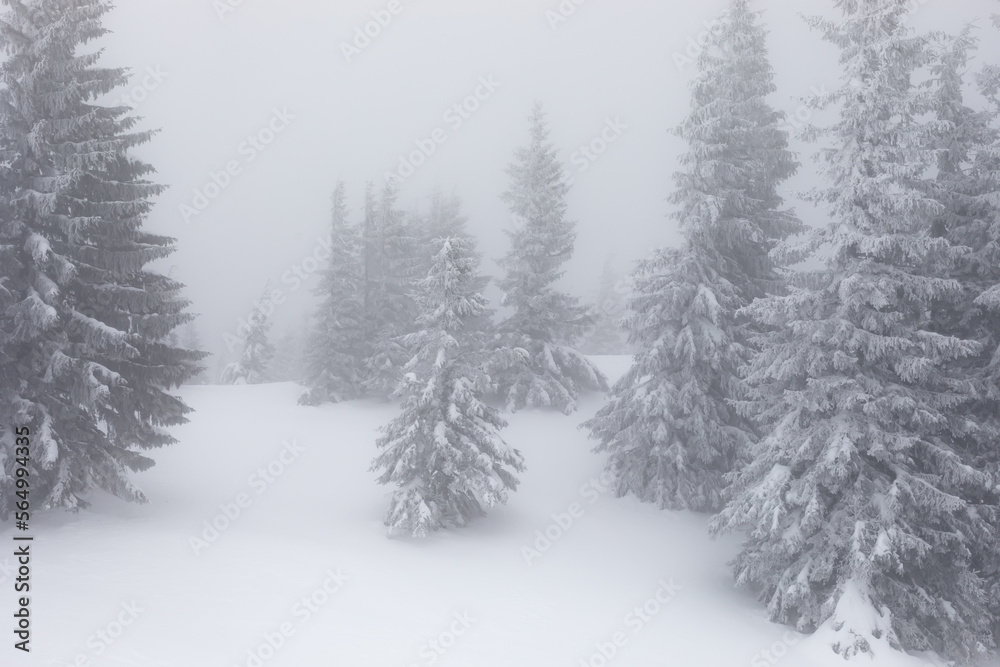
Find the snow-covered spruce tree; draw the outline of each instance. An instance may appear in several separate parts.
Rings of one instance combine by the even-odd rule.
[[[414,210],[409,213],[408,225],[413,241],[413,252],[416,261],[412,269],[420,276],[426,275],[433,263],[435,256],[440,249],[439,244],[441,239],[454,237],[469,238],[470,236],[466,228],[467,218],[463,212],[461,200],[457,195],[446,196],[436,185],[430,194],[428,210]]]
[[[270,381],[269,367],[275,353],[275,348],[270,340],[271,312],[274,306],[267,296],[269,291],[265,290],[265,294],[255,302],[247,319],[243,339],[243,347],[238,361],[226,365],[220,381],[224,384],[260,384]]]
[[[424,221],[425,236],[432,246],[436,241],[445,238],[469,238],[466,227],[468,218],[463,214],[461,198],[456,195],[447,196],[437,187],[431,194],[429,210]],[[437,249],[431,253],[432,258]]]
[[[932,68],[932,101],[938,125],[934,136],[939,150],[936,176],[930,183],[930,191],[943,207],[934,220],[932,234],[946,239],[961,252],[952,266],[951,276],[961,284],[961,293],[933,306],[934,332],[981,342],[981,354],[950,362],[950,371],[975,383],[973,400],[961,408],[961,414],[977,426],[953,442],[955,447],[975,469],[991,472],[995,478],[1000,472],[1000,334],[1000,205],[995,197],[1000,190],[1000,131],[996,128],[997,108],[975,111],[964,103],[964,76],[977,45],[969,28],[956,36],[947,39]],[[994,491],[985,496],[976,499],[977,511],[995,530],[969,541],[974,548],[972,567],[988,579],[995,643],[1000,643],[1000,520]]]
[[[990,595],[989,602],[992,612],[994,643],[1000,648],[1000,565],[996,561],[1000,550],[986,548],[980,566],[989,583]],[[989,100],[992,119],[991,125],[995,128],[1000,112],[1000,65],[988,65],[978,74],[977,81],[980,91]],[[987,352],[992,351],[988,368],[985,374],[991,388],[1000,387],[1000,343],[995,336],[1000,327],[999,321],[992,330],[994,337],[987,341],[985,348]],[[996,323],[1000,318],[1000,281],[996,281],[977,298],[976,304],[981,311],[990,313]],[[989,149],[982,150],[978,161],[981,165],[987,157],[993,156],[990,165],[994,175],[993,182],[1000,180],[996,175],[1000,170],[1000,139],[994,134]],[[994,250],[1000,245],[1000,205],[994,205],[989,235],[983,235],[991,240],[989,244]],[[1000,465],[996,462],[997,450],[994,446],[990,450],[992,457],[985,457],[984,465],[997,476]],[[979,404],[981,408],[1000,403],[1000,397],[990,392]],[[996,14],[990,16],[995,29],[1000,28],[1000,15]],[[999,266],[998,260],[988,260],[992,268]],[[999,412],[997,408],[988,416],[995,418]],[[983,198],[990,198],[991,194],[986,193]]]
[[[798,168],[781,127],[783,115],[770,107],[765,99],[775,90],[765,44],[766,32],[746,0],[735,0],[725,12],[697,61],[698,72],[691,85],[692,111],[676,132],[690,145],[681,162],[685,170],[675,174],[676,189],[671,199],[684,240],[681,248],[660,250],[636,267],[626,323],[631,342],[638,350],[631,368],[612,390],[610,400],[586,426],[599,444],[596,451],[610,453],[608,464],[620,495],[630,494],[663,508],[716,511],[724,505],[725,475],[738,466],[754,436],[753,424],[733,410],[730,401],[744,397],[739,370],[750,358],[747,324],[736,313],[755,298],[776,290],[781,282],[768,254],[775,245],[801,226],[792,214],[784,210],[776,188]]]
[[[828,205],[833,220],[804,246],[824,260],[822,268],[797,274],[790,294],[757,300],[746,313],[773,330],[764,350],[750,365],[747,379],[751,392],[742,413],[758,415],[767,434],[753,447],[754,461],[735,477],[731,500],[713,522],[714,531],[746,530],[746,542],[734,563],[737,582],[757,589],[772,618],[807,632],[819,629],[835,651],[846,657],[888,649],[929,650],[959,660],[973,658],[992,644],[984,581],[971,566],[976,541],[994,529],[980,504],[992,491],[992,479],[968,465],[953,443],[967,437],[970,424],[961,414],[970,382],[946,373],[949,362],[980,353],[978,342],[932,332],[931,307],[960,295],[960,284],[944,276],[953,260],[950,244],[930,232],[943,207],[926,193],[925,183],[937,157],[933,123],[924,122],[932,100],[911,81],[930,62],[929,40],[904,28],[908,0],[838,0],[842,21],[812,20],[841,51],[842,85],[817,103],[839,104],[840,120],[825,132],[824,160],[830,185],[815,196]]]
[[[316,291],[321,300],[315,315],[313,329],[306,354],[308,375],[305,381],[310,391],[300,399],[300,404],[315,405],[329,401],[337,402],[362,396],[365,374],[364,361],[368,353],[368,344],[365,327],[365,288],[362,243],[358,229],[349,223],[346,201],[346,186],[341,181],[334,191],[331,237],[331,253],[328,265],[321,275]]]
[[[404,215],[397,207],[398,189],[393,180],[386,183],[377,199],[370,187],[366,205],[366,220],[363,230],[364,253],[368,260],[366,271],[366,316],[368,323],[370,349],[365,361],[364,387],[376,396],[389,397],[401,377],[401,369],[411,354],[401,343],[402,337],[414,330],[416,307],[411,295],[413,281],[419,279],[419,246],[413,229],[408,225]]]
[[[997,353],[1000,346],[1000,215],[996,195],[1000,190],[1000,132],[996,126],[996,109],[976,111],[964,102],[964,75],[977,44],[967,28],[959,35],[948,39],[932,68],[932,102],[937,123],[933,139],[938,149],[936,177],[928,182],[928,191],[942,205],[933,222],[932,235],[946,239],[960,251],[951,266],[951,276],[961,284],[961,293],[934,305],[935,331],[981,342],[983,347],[981,355],[954,361],[952,365],[963,376],[976,379],[978,397],[965,411],[980,424],[973,452],[977,458],[977,467],[989,466],[995,471],[1000,459],[995,443],[1000,439],[1000,371]]]
[[[483,402],[480,396],[491,388],[492,381],[484,371],[485,358],[484,339],[491,315],[486,300],[478,289],[478,257],[469,238],[444,239],[428,276],[419,283],[416,300],[420,311],[417,323],[421,330],[406,336],[405,347],[415,351],[394,394],[405,399],[403,412],[385,427],[377,445],[382,451],[373,461],[372,471],[380,471],[379,483],[397,485],[384,521],[392,532],[402,532],[421,537],[438,528],[460,526],[485,513],[483,509],[503,502],[518,483],[514,473],[524,469],[522,456],[503,441],[498,432],[506,425],[496,410]]]
[[[514,162],[507,168],[512,183],[503,196],[516,222],[515,230],[507,231],[512,246],[500,263],[506,274],[499,283],[502,294],[501,303],[513,312],[500,323],[498,341],[501,347],[520,348],[529,354],[527,361],[510,367],[494,369],[492,373],[508,409],[514,411],[527,407],[553,406],[568,414],[574,411],[579,393],[586,390],[607,390],[607,380],[595,366],[572,346],[594,322],[593,315],[573,297],[558,290],[555,284],[563,274],[563,266],[572,256],[575,240],[574,224],[566,218],[566,194],[568,189],[564,170],[550,141],[547,120],[540,104],[536,103],[531,118],[531,134],[528,146],[516,150]]]
[[[129,472],[149,469],[154,463],[144,452],[175,442],[163,428],[182,423],[189,409],[168,391],[188,378],[203,354],[174,348],[166,343],[171,331],[191,319],[179,283],[144,267],[174,252],[173,239],[143,232],[143,222],[162,187],[145,179],[154,169],[131,156],[131,149],[150,140],[151,132],[133,130],[137,120],[122,107],[99,107],[94,100],[128,83],[127,71],[98,67],[101,52],[89,47],[106,32],[101,23],[111,4],[102,0],[5,0],[6,9],[0,21],[0,45],[6,57],[0,68],[0,326],[0,515],[6,519],[17,499],[13,482],[15,429],[27,427],[31,433],[30,479],[33,508],[84,508],[87,492],[96,487],[135,502],[145,498],[129,480]]]
[[[980,90],[993,106],[994,111],[1000,106],[1000,64],[990,64],[984,66],[977,76],[977,83]],[[990,16],[994,29],[1000,29],[1000,14],[994,14]]]
[[[275,350],[269,369],[269,377],[272,382],[302,382],[307,374],[306,352],[302,326],[292,326],[276,339],[274,346]]]
[[[615,271],[613,258],[610,254],[606,259],[601,275],[594,311],[595,322],[580,347],[585,354],[604,355],[615,355],[627,353],[629,347],[622,323],[626,312],[626,297],[621,288],[622,284],[621,276]]]
[[[183,349],[200,353],[209,357],[209,353],[203,352],[204,346],[195,321],[190,321],[180,329],[180,339],[179,346]],[[195,385],[206,384],[207,380],[207,370],[205,366],[199,363],[195,363],[193,367],[192,374],[185,383]]]
[[[466,240],[475,244],[475,239],[467,230],[468,219],[463,211],[461,198],[456,195],[446,196],[439,189],[435,189],[431,194],[429,210],[425,216],[416,216],[413,223],[412,234],[417,241],[414,246],[417,262],[423,275],[430,270],[440,249],[441,239],[454,238]],[[476,291],[485,292],[490,282],[490,278],[486,276],[477,276]]]

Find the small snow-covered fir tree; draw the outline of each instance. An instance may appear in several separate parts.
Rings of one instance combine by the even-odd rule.
[[[811,236],[805,248],[825,259],[821,268],[796,274],[791,293],[760,299],[746,312],[771,331],[765,349],[750,365],[747,379],[752,391],[741,412],[758,416],[766,434],[753,448],[753,462],[735,477],[731,500],[713,523],[714,530],[745,530],[747,540],[734,563],[737,582],[757,589],[772,618],[806,632],[821,629],[832,648],[846,658],[890,649],[933,650],[950,659],[971,660],[993,644],[984,581],[972,565],[977,541],[996,530],[979,504],[994,489],[991,477],[971,467],[956,446],[974,426],[960,414],[970,383],[947,372],[951,362],[980,353],[978,342],[933,331],[932,307],[960,296],[960,284],[947,276],[954,254],[949,243],[929,233],[943,206],[927,193],[926,181],[938,158],[935,124],[923,121],[932,109],[931,96],[916,88],[913,81],[930,62],[928,39],[905,28],[908,0],[838,0],[842,21],[813,20],[841,51],[842,85],[819,101],[840,106],[840,120],[825,132],[823,156],[830,185],[816,196],[829,207],[833,222]]]
[[[307,368],[306,383],[310,391],[300,399],[300,403],[314,405],[328,401],[336,402],[356,398],[362,395],[365,375],[364,361],[368,351],[368,341],[366,337],[365,289],[362,245],[359,231],[349,223],[346,199],[346,185],[341,181],[334,191],[331,237],[331,253],[327,267],[320,277],[316,292],[321,299],[306,352]]]
[[[97,487],[129,500],[144,501],[143,493],[129,481],[129,472],[146,470],[154,464],[146,452],[175,442],[165,428],[185,422],[189,408],[169,391],[190,377],[203,353],[175,348],[168,341],[173,330],[191,319],[179,283],[146,267],[174,252],[174,240],[142,229],[153,199],[163,188],[147,179],[154,168],[134,157],[131,150],[149,141],[153,132],[135,130],[137,121],[126,108],[98,106],[94,101],[128,83],[127,71],[98,67],[101,53],[93,43],[107,33],[102,22],[111,5],[103,0],[8,0],[0,24],[0,46],[5,56],[0,67],[0,399],[0,516],[5,519],[14,507],[15,429],[29,428],[32,444],[29,471],[33,509],[85,507],[87,493]]]
[[[782,117],[765,100],[774,90],[773,75],[767,56],[764,29],[746,0],[733,0],[698,59],[698,72],[692,83],[692,110],[676,133],[688,142],[689,150],[681,159],[684,170],[675,175],[676,190],[672,198],[684,240],[682,248],[661,250],[635,268],[626,326],[632,343],[638,350],[631,368],[613,388],[609,403],[586,425],[599,443],[597,451],[610,453],[609,464],[619,494],[629,493],[663,508],[715,511],[723,505],[726,474],[738,465],[754,435],[752,423],[733,410],[730,401],[744,397],[739,368],[750,359],[746,325],[736,314],[755,297],[774,291],[781,282],[768,254],[777,242],[800,228],[794,216],[782,209],[776,187],[797,169],[781,127]]]
[[[580,346],[584,353],[596,355],[617,355],[627,353],[629,349],[623,323],[626,312],[626,297],[622,278],[615,270],[613,258],[610,254],[606,259],[602,272],[594,310],[595,323]]]
[[[502,346],[524,349],[528,354],[527,362],[494,369],[493,375],[508,409],[513,411],[527,407],[553,406],[568,414],[576,410],[576,401],[581,391],[607,389],[607,379],[587,358],[572,347],[594,322],[593,315],[573,297],[559,290],[555,285],[563,274],[563,266],[572,256],[576,235],[573,223],[566,219],[566,194],[568,189],[564,170],[550,141],[547,120],[540,104],[536,103],[531,118],[530,144],[517,150],[514,161],[507,169],[512,182],[503,197],[515,219],[516,227],[508,233],[512,246],[500,263],[506,274],[499,283],[502,294],[502,304],[512,311],[499,325],[499,341]]]
[[[243,348],[238,360],[226,366],[220,379],[223,384],[260,384],[270,381],[269,368],[276,350],[270,339],[272,303],[267,299],[267,289],[264,294],[254,305],[247,319],[243,341]]]
[[[478,257],[469,238],[444,239],[428,276],[419,283],[416,301],[421,311],[417,321],[420,331],[406,336],[405,346],[415,352],[394,395],[406,398],[402,413],[385,427],[377,445],[382,450],[373,463],[372,470],[381,472],[379,483],[397,485],[384,521],[392,532],[403,532],[422,537],[439,528],[460,526],[483,514],[486,508],[505,502],[509,492],[519,485],[514,473],[524,470],[522,456],[503,441],[498,431],[507,425],[497,412],[480,398],[493,384],[485,372],[484,333],[491,315],[486,300],[478,290]]]

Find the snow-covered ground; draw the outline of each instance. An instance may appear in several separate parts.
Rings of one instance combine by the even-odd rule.
[[[311,408],[295,404],[302,389],[292,383],[255,386],[184,388],[183,395],[196,410],[189,424],[175,431],[181,443],[156,454],[157,466],[136,478],[151,502],[138,507],[101,495],[87,512],[36,517],[33,571],[33,646],[31,665],[218,667],[406,667],[432,665],[463,667],[658,667],[663,665],[820,667],[845,664],[815,637],[804,638],[770,622],[751,595],[733,589],[727,562],[736,552],[738,539],[709,539],[705,517],[664,511],[610,494],[600,478],[602,461],[578,425],[600,407],[602,396],[588,396],[574,416],[531,410],[513,416],[503,436],[524,454],[528,468],[510,503],[464,529],[436,534],[425,540],[387,538],[381,521],[388,489],[375,483],[369,469],[377,429],[395,414],[391,406],[365,401]],[[0,557],[4,617],[13,607],[8,558]],[[903,667],[930,663],[883,651],[872,664]],[[625,371],[629,359],[597,358],[612,378]],[[10,540],[11,526],[4,525],[0,539]]]

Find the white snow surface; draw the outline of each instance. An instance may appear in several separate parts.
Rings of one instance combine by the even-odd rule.
[[[188,424],[175,430],[180,443],[155,453],[157,466],[135,478],[151,501],[139,507],[99,494],[86,512],[38,515],[32,523],[32,654],[2,664],[205,667],[409,667],[429,665],[464,667],[657,667],[665,665],[822,667],[846,664],[818,636],[806,637],[770,622],[751,593],[734,589],[728,564],[739,548],[738,536],[711,540],[706,516],[659,510],[630,498],[616,499],[599,480],[603,461],[578,425],[601,407],[602,395],[587,395],[570,418],[556,411],[524,411],[511,416],[503,438],[522,451],[528,468],[510,502],[464,528],[438,533],[424,539],[388,538],[382,520],[390,489],[378,485],[369,471],[378,429],[397,413],[394,406],[366,400],[311,408],[295,404],[303,388],[286,383],[254,386],[203,386],[183,388],[182,395],[196,411]],[[216,539],[196,553],[190,542],[243,493],[244,509]],[[9,620],[13,611],[12,557],[0,555],[0,612]],[[937,663],[878,647],[880,653],[857,663],[904,667]],[[628,368],[628,357],[594,358],[613,381]],[[547,529],[557,537],[546,550],[526,559],[525,553]],[[267,482],[255,472],[269,465],[280,473]],[[0,538],[10,544],[12,525],[0,527]],[[297,454],[286,445],[293,441],[303,450]],[[312,612],[301,600],[312,596]]]

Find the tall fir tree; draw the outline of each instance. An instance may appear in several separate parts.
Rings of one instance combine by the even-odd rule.
[[[1000,105],[1000,64],[988,64],[983,67],[976,77],[976,82],[980,90],[992,106],[995,112]],[[990,19],[994,29],[1000,29],[1000,14],[992,14]]]
[[[500,263],[506,274],[499,283],[502,294],[502,304],[512,311],[498,326],[500,346],[523,349],[528,353],[527,361],[493,371],[501,395],[510,411],[530,407],[552,406],[568,414],[574,411],[580,391],[608,389],[607,379],[587,358],[572,347],[594,322],[593,315],[573,297],[559,290],[555,285],[564,274],[563,266],[572,257],[576,235],[573,222],[566,219],[566,196],[568,189],[565,172],[550,140],[547,120],[540,103],[536,103],[530,118],[530,140],[528,146],[517,149],[514,162],[507,169],[512,182],[503,197],[515,221],[515,229],[507,231],[512,246]]]
[[[412,332],[416,315],[416,307],[411,295],[413,281],[419,278],[419,267],[417,235],[397,206],[398,190],[395,182],[390,180],[383,187],[377,198],[371,185],[367,194],[364,246],[369,263],[366,275],[366,315],[371,344],[368,355],[365,360],[366,373],[364,383],[365,389],[377,396],[389,397],[400,379],[401,369],[409,357],[409,351],[401,345],[402,336]]]
[[[594,311],[594,324],[581,345],[581,350],[588,354],[599,355],[618,355],[626,353],[629,348],[623,322],[626,312],[626,296],[622,277],[616,272],[612,255],[608,255],[601,273]]]
[[[271,382],[303,382],[307,372],[306,355],[306,347],[303,334],[303,326],[293,325],[287,329],[275,342],[275,349],[268,373]]]
[[[374,183],[370,181],[365,184],[363,215],[360,229],[361,243],[363,293],[363,307],[365,322],[365,339],[372,341],[376,333],[375,313],[379,299],[379,277],[382,271],[382,264],[380,234],[378,222],[377,197]]]
[[[414,239],[413,251],[416,262],[413,270],[423,276],[429,271],[440,248],[440,239],[451,238],[471,238],[466,227],[468,220],[462,209],[461,199],[456,195],[446,196],[437,185],[430,194],[427,210],[411,212],[409,225]]]
[[[932,235],[949,241],[959,252],[950,267],[950,275],[962,285],[958,296],[937,302],[933,314],[936,331],[978,341],[982,344],[982,353],[974,357],[957,360],[953,365],[958,373],[976,379],[978,399],[968,407],[967,414],[981,424],[974,450],[982,465],[996,466],[998,456],[993,445],[1000,437],[997,421],[1000,417],[1000,371],[995,364],[1000,362],[996,357],[1000,343],[1000,209],[995,198],[1000,189],[1000,132],[996,126],[997,110],[974,110],[966,104],[964,74],[977,47],[969,27],[960,34],[946,38],[932,67],[931,98],[935,119],[934,144],[938,148],[935,177],[928,182],[928,192],[941,204],[932,224]]]
[[[933,332],[932,306],[960,297],[960,283],[946,276],[955,256],[949,243],[931,234],[932,223],[943,208],[928,192],[925,184],[938,156],[935,125],[924,120],[932,110],[931,96],[913,84],[930,63],[929,40],[906,29],[907,0],[838,0],[842,21],[812,20],[841,51],[842,85],[817,103],[839,104],[840,120],[829,129],[810,133],[827,139],[821,153],[830,185],[815,195],[830,211],[832,223],[812,234],[803,251],[823,260],[821,268],[797,274],[790,294],[757,300],[747,312],[771,331],[765,349],[748,368],[749,398],[741,407],[744,415],[757,415],[766,434],[753,449],[753,463],[734,477],[733,498],[713,523],[713,530],[745,530],[747,540],[734,563],[737,582],[757,589],[772,618],[808,632],[822,628],[833,649],[846,657],[892,649],[933,650],[948,658],[964,660],[978,656],[992,644],[985,583],[972,566],[977,540],[990,533],[993,510],[979,505],[993,487],[991,477],[970,467],[956,446],[975,427],[960,414],[969,397],[969,381],[946,372],[950,363],[980,353],[978,342]]]
[[[333,197],[331,239],[331,253],[328,265],[321,275],[316,291],[321,300],[316,312],[315,319],[306,354],[308,392],[300,399],[300,403],[314,405],[329,401],[337,402],[360,397],[364,392],[363,384],[365,377],[364,361],[368,352],[368,342],[366,329],[364,254],[359,230],[349,222],[346,200],[346,185],[342,182],[337,185]]]
[[[498,431],[507,425],[496,411],[480,398],[493,384],[485,372],[486,352],[484,345],[490,314],[488,303],[479,290],[478,257],[469,238],[444,239],[426,278],[419,282],[416,300],[420,311],[417,321],[420,331],[407,335],[404,346],[415,351],[394,394],[406,398],[402,413],[385,427],[377,445],[382,451],[373,462],[372,471],[380,471],[379,483],[397,485],[384,521],[392,532],[404,532],[420,537],[440,528],[460,526],[484,514],[486,508],[505,502],[509,493],[519,485],[514,473],[524,470],[522,456],[503,441]]]
[[[222,373],[221,382],[225,384],[261,384],[271,380],[270,367],[275,354],[275,348],[270,339],[271,315],[274,305],[268,297],[268,291],[266,288],[264,295],[256,301],[248,316],[244,333],[243,346],[238,360],[227,365]]]
[[[190,321],[180,329],[179,346],[183,349],[203,354],[209,356],[207,352],[204,352],[204,345],[195,321]],[[208,375],[206,367],[202,364],[198,364],[193,367],[192,375],[188,378],[187,383],[197,385],[206,384]]]
[[[436,240],[447,238],[468,238],[469,234],[466,228],[468,220],[462,209],[462,201],[458,195],[445,195],[439,188],[435,188],[431,193],[429,209],[425,221],[426,237],[430,240],[432,247]],[[436,252],[432,251],[429,255],[434,256]]]
[[[1000,204],[995,197],[1000,190],[1000,131],[997,127],[997,107],[974,111],[965,101],[965,74],[978,45],[969,26],[955,37],[944,36],[931,71],[932,106],[936,122],[934,137],[938,152],[935,178],[929,182],[929,192],[942,206],[933,222],[932,235],[948,240],[958,252],[949,274],[962,286],[956,297],[938,301],[932,310],[934,332],[978,341],[983,347],[979,355],[954,360],[948,365],[952,373],[973,383],[972,400],[961,408],[961,415],[976,425],[952,444],[971,466],[1000,478],[1000,385]],[[988,581],[995,643],[1000,643],[1000,520],[996,491],[976,499],[977,511],[994,529],[989,533],[968,540],[974,549],[972,566]],[[985,97],[989,98],[990,90],[984,88]]]
[[[766,31],[746,0],[733,0],[697,60],[698,71],[691,85],[692,110],[676,132],[690,147],[681,160],[684,170],[674,175],[676,189],[671,200],[679,208],[674,216],[684,237],[682,248],[661,250],[639,264],[632,277],[633,287],[626,324],[632,344],[638,348],[632,367],[613,388],[610,400],[586,426],[599,444],[596,451],[610,453],[608,465],[620,495],[630,494],[663,508],[716,511],[723,506],[727,474],[739,465],[754,437],[753,424],[733,410],[730,402],[744,397],[740,369],[750,358],[748,325],[737,313],[755,298],[777,290],[782,282],[768,254],[780,240],[799,230],[800,223],[784,209],[776,188],[798,168],[781,127],[783,115],[769,106],[766,97],[776,91],[766,49]]]
[[[419,269],[424,276],[433,267],[443,239],[455,238],[468,241],[475,245],[475,239],[468,229],[468,217],[464,212],[461,198],[457,195],[445,195],[438,187],[431,192],[429,208],[425,216],[417,216],[412,235],[418,241],[413,245]],[[476,291],[485,292],[490,282],[489,276],[477,276]]]
[[[143,493],[129,481],[129,473],[153,466],[146,452],[175,442],[163,428],[183,423],[189,408],[169,391],[190,377],[202,353],[177,349],[167,344],[171,331],[191,319],[177,282],[146,268],[147,264],[174,252],[174,240],[143,231],[144,221],[161,187],[146,179],[155,170],[131,155],[132,149],[149,141],[153,132],[135,130],[137,120],[123,107],[102,107],[94,101],[129,82],[126,70],[98,67],[102,52],[91,44],[107,33],[102,22],[111,5],[103,0],[8,0],[0,25],[0,45],[6,57],[0,68],[0,323],[0,517],[7,517],[16,502],[14,479],[16,429],[30,429],[32,446],[28,469],[34,508],[84,508],[86,494],[96,486],[128,500],[144,501]]]

